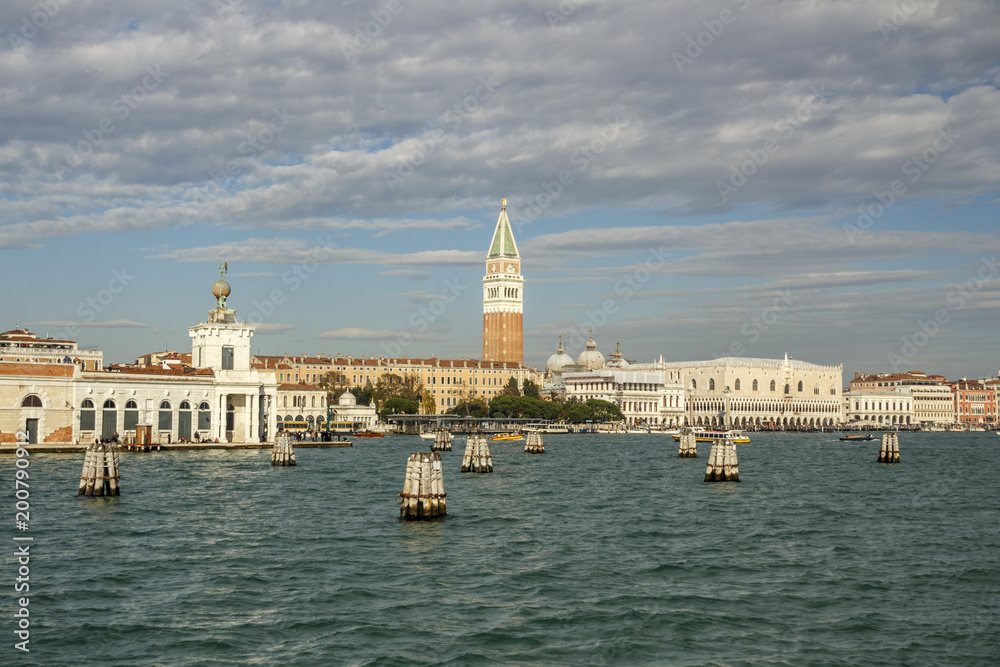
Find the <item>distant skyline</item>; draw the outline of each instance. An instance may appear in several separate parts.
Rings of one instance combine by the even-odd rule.
[[[254,353],[479,358],[482,352],[482,283],[490,237],[505,197],[523,263],[525,361],[541,369],[563,333],[566,350],[576,358],[592,328],[600,350],[608,356],[619,337],[628,360],[704,360],[726,355],[844,364],[844,374],[921,370],[951,378],[993,376],[1000,370],[1000,215],[1000,4],[983,0],[789,3],[772,0],[663,1],[491,0],[467,5],[421,0],[323,3],[223,0],[180,4],[14,1],[0,5],[0,63],[5,101],[0,129],[0,245],[7,285],[2,330],[20,327],[104,349],[107,363],[128,362],[155,350],[190,351],[187,328],[206,318],[220,261],[227,262],[237,318],[258,323]]]

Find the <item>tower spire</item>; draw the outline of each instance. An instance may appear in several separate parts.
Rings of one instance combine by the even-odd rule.
[[[501,200],[501,209],[486,259],[486,274],[483,279],[484,292],[483,297],[484,314],[483,327],[483,360],[523,363],[523,278],[520,273],[520,257],[506,211],[506,198]]]

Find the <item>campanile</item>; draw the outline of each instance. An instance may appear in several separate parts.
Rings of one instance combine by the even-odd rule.
[[[523,278],[520,272],[520,259],[506,211],[506,199],[503,199],[500,213],[486,260],[486,274],[483,279],[483,360],[514,362],[523,366]]]

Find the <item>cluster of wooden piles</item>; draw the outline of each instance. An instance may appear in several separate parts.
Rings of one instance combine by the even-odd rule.
[[[683,429],[679,437],[679,443],[678,458],[697,458],[697,437],[693,430],[689,429]]]
[[[704,481],[709,482],[739,481],[738,461],[732,433],[727,433],[722,437],[714,438],[712,445]]]
[[[433,444],[431,446],[431,451],[452,451],[452,436],[451,432],[445,429],[440,429],[435,432]]]
[[[463,457],[461,472],[489,473],[493,472],[492,460],[486,436],[482,434],[477,433],[468,435],[466,448]]]
[[[403,492],[399,494],[400,504],[400,520],[426,520],[446,515],[446,494],[443,487],[443,477],[441,457],[438,452],[416,452],[410,454],[407,464]]]
[[[878,462],[889,463],[896,463],[900,462],[900,457],[898,441],[898,434],[895,432],[887,432],[883,434],[880,450],[878,456]]]
[[[525,453],[530,453],[545,454],[545,447],[542,434],[536,430],[528,430],[526,433],[526,437],[524,449]]]
[[[276,435],[272,450],[271,462],[272,466],[296,466],[295,453],[291,443],[291,434],[282,430]]]
[[[119,463],[118,448],[116,444],[111,442],[107,443],[95,442],[87,447],[80,480],[78,495],[97,496],[120,496],[119,475]]]

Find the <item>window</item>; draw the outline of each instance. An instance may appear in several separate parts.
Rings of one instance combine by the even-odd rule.
[[[708,386],[709,391],[714,391],[715,389],[715,383],[714,379],[710,379],[709,382],[709,388]]]
[[[36,395],[31,394],[27,396],[22,400],[21,407],[42,407],[42,403],[40,398]]]
[[[199,404],[198,420],[198,424],[197,426],[198,430],[209,430],[211,426],[211,409],[209,403],[204,401]]]
[[[93,400],[88,399],[84,399],[81,404],[80,427],[80,431],[93,431],[95,427],[95,413]]]
[[[697,383],[695,379],[692,379],[692,389],[697,389]]]
[[[138,403],[134,400],[128,400],[126,404],[125,409],[123,429],[126,431],[135,430],[138,420]]]
[[[741,384],[740,379],[736,379],[734,383],[734,386],[736,391],[740,391],[741,387]]]
[[[772,392],[776,390],[776,384],[775,380],[772,380],[770,383],[770,391],[772,391]]]
[[[790,384],[785,383],[787,384],[784,385],[784,393],[786,394],[790,394]]]
[[[758,381],[755,379],[752,384],[752,389],[754,392],[758,391]]]
[[[234,370],[234,350],[233,346],[222,346],[222,370]]]
[[[803,382],[801,381],[799,381],[797,385],[797,390],[800,394],[803,390]]]
[[[169,431],[172,427],[172,417],[171,406],[169,402],[165,400],[161,402],[158,417],[158,429],[162,431]]]

